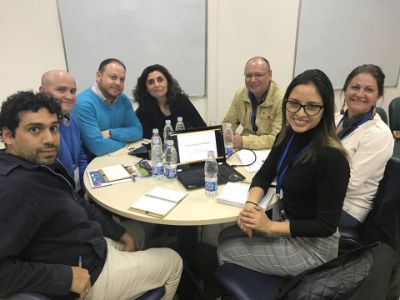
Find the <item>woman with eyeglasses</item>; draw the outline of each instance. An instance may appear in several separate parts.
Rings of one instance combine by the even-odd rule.
[[[351,166],[351,175],[343,207],[343,211],[340,220],[340,227],[356,227],[361,225],[372,208],[374,198],[378,188],[379,183],[383,176],[385,165],[392,155],[394,142],[392,134],[389,128],[375,111],[376,104],[380,97],[382,97],[384,92],[384,82],[385,76],[380,67],[370,64],[357,66],[348,76],[344,84],[342,91],[344,94],[344,101],[341,113],[336,115],[337,132],[338,136],[349,155]]]
[[[220,244],[218,248],[218,256],[220,263],[233,263],[265,273],[281,276],[295,275],[303,271],[317,266],[337,256],[339,237],[337,229],[350,172],[345,150],[336,136],[334,120],[334,93],[330,80],[321,70],[308,70],[295,77],[286,90],[282,107],[283,125],[266,161],[254,177],[249,190],[248,199],[244,208],[240,213],[237,220],[237,226],[225,229],[220,235]],[[275,178],[277,178],[276,193],[280,200],[279,216],[271,220],[258,204]]]
[[[161,134],[165,125],[165,120],[170,119],[174,129],[176,127],[177,117],[182,117],[186,129],[206,126],[206,124],[196,109],[187,96],[180,87],[178,83],[164,66],[156,64],[146,67],[137,81],[137,85],[133,91],[133,96],[139,105],[135,113],[143,126],[143,138],[152,138],[152,128],[157,128]]]

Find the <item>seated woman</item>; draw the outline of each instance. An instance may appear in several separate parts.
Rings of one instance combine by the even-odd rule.
[[[342,92],[344,92],[344,103],[340,114],[336,115],[337,132],[338,136],[348,153],[351,169],[351,175],[344,203],[339,225],[341,227],[355,227],[360,225],[365,219],[368,213],[372,208],[372,202],[376,194],[379,183],[383,176],[385,165],[392,155],[394,142],[390,129],[381,119],[379,115],[375,113],[375,107],[379,98],[383,96],[385,76],[380,68],[377,66],[369,64],[356,67],[348,76],[344,84]]]
[[[146,67],[137,81],[137,85],[133,92],[133,96],[139,105],[136,111],[136,114],[141,122],[143,127],[143,138],[152,138],[152,128],[158,128],[161,136],[165,125],[165,120],[170,119],[174,129],[178,116],[183,117],[183,121],[186,129],[206,126],[206,124],[194,106],[190,101],[187,95],[183,92],[178,83],[164,66],[156,64]]]
[[[267,159],[253,179],[245,207],[239,214],[236,225],[221,232],[218,256],[220,263],[231,262],[261,272],[281,276],[295,275],[303,271],[317,266],[337,256],[339,237],[337,229],[349,178],[350,170],[345,151],[336,135],[334,120],[334,92],[329,78],[320,70],[308,70],[295,77],[289,85],[285,94],[282,109],[283,125]],[[277,178],[276,194],[280,197],[281,211],[280,217],[272,221],[258,205],[275,177]]]

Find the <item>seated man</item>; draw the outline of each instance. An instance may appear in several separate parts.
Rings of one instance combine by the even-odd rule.
[[[162,248],[134,252],[133,238],[109,217],[74,193],[74,182],[68,172],[56,159],[59,146],[59,125],[60,107],[54,100],[43,94],[28,92],[20,92],[11,96],[3,103],[0,115],[0,134],[7,148],[0,154],[0,298],[19,292],[37,292],[51,297],[60,296],[73,297],[79,295],[79,299],[127,299],[135,297],[151,289],[164,285],[166,289],[165,299],[172,299],[178,285],[182,268],[181,258],[172,249]]]
[[[77,119],[79,123],[81,132],[81,138],[91,157],[102,155],[115,151],[134,141],[142,139],[142,126],[134,111],[130,101],[127,96],[123,94],[126,69],[124,64],[120,61],[116,59],[111,58],[102,61],[96,74],[96,82],[92,87],[88,88],[78,95],[77,105],[72,113]]]
[[[57,158],[74,178],[77,185],[78,191],[82,185],[83,187],[83,178],[84,172],[88,164],[88,160],[86,155],[81,146],[82,146],[79,127],[75,119],[70,114],[76,103],[76,91],[77,91],[75,79],[67,72],[62,70],[52,70],[45,72],[42,76],[39,91],[52,97],[60,103],[62,114],[62,120],[59,127],[60,137],[60,147]]]
[[[274,142],[275,138],[281,127],[282,118],[281,114],[283,93],[272,79],[272,72],[268,61],[262,57],[254,57],[247,61],[244,72],[245,81],[246,87],[242,88],[236,92],[232,103],[222,123],[231,123],[234,132],[240,124],[243,128],[241,134],[235,132],[233,143],[234,148],[265,149],[270,148]]]

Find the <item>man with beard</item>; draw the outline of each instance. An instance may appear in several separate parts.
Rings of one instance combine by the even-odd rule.
[[[142,126],[134,111],[129,98],[123,93],[126,70],[125,64],[114,58],[110,58],[103,61],[100,65],[96,74],[96,82],[92,87],[88,88],[78,95],[77,105],[71,114],[79,121],[81,136],[84,145],[88,151],[89,156],[100,156],[117,150],[125,146],[131,142],[142,139]]]
[[[3,103],[0,114],[0,133],[6,147],[5,151],[0,151],[0,297],[22,292],[34,292],[47,295],[53,299],[57,297],[72,299],[116,299],[126,299],[135,298],[147,291],[165,285],[165,299],[172,299],[178,285],[182,268],[182,261],[177,253],[167,248],[154,248],[143,251],[137,251],[124,245],[125,229],[117,224],[94,205],[88,203],[74,192],[74,181],[65,168],[56,159],[59,146],[59,127],[60,107],[54,100],[43,94],[30,92],[20,92],[11,96]]]

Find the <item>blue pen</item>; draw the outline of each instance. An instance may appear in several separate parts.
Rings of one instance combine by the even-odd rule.
[[[78,265],[81,269],[82,267],[82,256],[79,256],[78,259]]]

